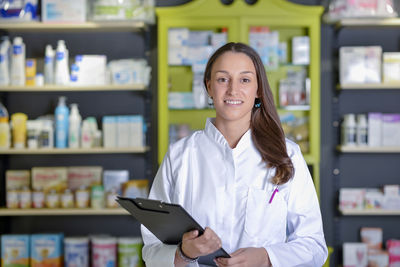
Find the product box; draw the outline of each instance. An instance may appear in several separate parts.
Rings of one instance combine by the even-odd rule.
[[[117,117],[115,116],[104,116],[102,120],[103,136],[103,146],[106,148],[112,148],[117,147]]]
[[[388,240],[386,243],[386,247],[389,254],[389,266],[395,266],[393,267],[400,266],[400,240],[396,240],[392,239],[393,240]]]
[[[17,189],[19,189],[25,186],[29,188],[30,186],[30,171],[28,170],[7,170],[6,173],[6,190]]]
[[[148,180],[144,179],[132,180],[126,182],[122,185],[123,195],[123,196],[133,198],[139,197],[140,198],[147,198],[148,196],[149,189]]]
[[[382,228],[364,227],[362,227],[360,231],[361,241],[367,245],[368,250],[380,250],[382,249],[382,245],[383,233]]]
[[[256,50],[260,57],[267,71],[276,70],[279,66],[279,57],[278,53],[279,45],[279,31],[272,31],[267,27],[251,27],[249,35],[249,44],[252,48]]]
[[[366,244],[362,243],[344,243],[343,246],[343,267],[367,267],[368,263],[367,246]]]
[[[54,188],[58,192],[63,192],[67,187],[67,180],[68,172],[66,167],[33,167],[32,170],[32,190],[42,190],[46,193]]]
[[[74,85],[82,86],[93,85],[105,85],[106,83],[107,56],[103,55],[77,55],[75,58],[75,63],[77,67],[75,71],[75,78],[73,83],[70,84]]]
[[[382,117],[382,145],[385,146],[400,146],[400,114],[383,114]]]
[[[30,239],[29,235],[1,235],[1,266],[6,267],[29,267],[30,247],[29,245]]]
[[[383,208],[386,209],[395,210],[399,210],[400,208],[400,204],[399,185],[385,185],[384,188],[384,193]]]
[[[368,266],[375,267],[389,267],[389,256],[388,252],[384,251],[369,251],[368,254]]]
[[[41,267],[46,266],[59,267],[63,267],[63,246],[62,248],[63,240],[63,234],[32,234],[31,237],[30,247],[31,251],[31,267]]]
[[[187,28],[170,28],[168,31],[168,46],[171,47],[178,47],[187,46],[190,33],[190,30]]]
[[[42,6],[41,4],[42,10],[41,12],[42,16],[42,21],[51,23],[56,22],[86,22],[86,8],[87,2],[80,0],[42,0]]]
[[[292,38],[292,63],[296,65],[306,65],[310,64],[310,38],[307,36],[297,36]]]
[[[130,121],[129,116],[117,116],[117,131],[118,135],[117,140],[117,147],[124,148],[130,147]]]
[[[168,107],[171,109],[191,109],[195,108],[194,98],[192,92],[169,92],[168,95]]]
[[[384,197],[383,193],[378,189],[367,189],[365,195],[365,208],[368,209],[379,209],[383,207]]]
[[[72,190],[76,190],[82,186],[89,188],[93,185],[101,185],[102,181],[102,167],[100,166],[81,166],[77,167],[68,167],[68,188]]]
[[[382,145],[382,113],[368,113],[368,145],[372,147],[378,147]]]
[[[400,82],[400,53],[398,52],[387,52],[383,53],[383,82],[386,83],[396,83]]]
[[[122,184],[128,181],[129,179],[129,171],[127,170],[104,170],[103,175],[103,180],[104,192],[109,192],[113,190],[111,189],[116,189],[118,194],[118,195],[122,195]]]
[[[364,208],[365,190],[366,189],[354,188],[341,188],[339,194],[339,204],[340,210],[349,209],[359,209],[359,210]]]
[[[141,147],[145,146],[144,131],[144,125],[143,116],[139,115],[133,115],[129,116],[129,139],[130,147]]]
[[[382,47],[378,46],[356,46],[354,47],[341,47],[339,52],[340,70],[340,84],[345,85],[345,84],[364,83],[381,83],[381,67]]]

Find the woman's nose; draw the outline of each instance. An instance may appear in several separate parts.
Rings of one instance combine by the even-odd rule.
[[[234,95],[237,94],[237,93],[239,89],[239,85],[240,87],[239,83],[238,83],[234,81],[230,81],[229,84],[228,88],[228,92],[226,92],[230,95]]]

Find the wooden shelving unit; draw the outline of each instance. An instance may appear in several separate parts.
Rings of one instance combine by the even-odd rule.
[[[8,149],[0,150],[0,154],[5,155],[19,155],[19,154],[23,155],[44,154],[114,154],[137,153],[144,153],[149,151],[150,147],[133,147],[131,148],[86,148],[88,149],[82,148],[75,148],[77,149],[72,148],[58,149],[54,148],[50,149]]]
[[[68,30],[71,31],[94,30],[98,30],[100,31],[104,30],[123,31],[131,31],[135,29],[139,30],[144,29],[147,27],[146,23],[142,21],[125,21],[117,22],[119,21],[99,22],[70,23],[54,23],[32,22],[33,21],[25,22],[20,22],[11,21],[7,22],[0,22],[0,28],[5,30],[12,31],[54,31]]]
[[[337,86],[337,89],[340,90],[360,90],[371,89],[371,90],[378,89],[376,90],[383,89],[400,89],[400,83],[370,83],[368,84],[342,84]]]
[[[400,147],[374,147],[364,146],[366,147],[354,146],[337,146],[337,150],[343,153],[400,153]]]
[[[70,92],[91,91],[144,91],[148,88],[143,84],[133,84],[131,85],[107,85],[85,86],[64,86],[56,85],[34,86],[0,86],[0,92],[67,92],[72,91]]]
[[[113,208],[115,209],[107,208],[103,209],[81,208],[57,209],[18,209],[14,209],[0,208],[0,216],[56,216],[65,215],[80,216],[85,215],[89,216],[96,215],[130,215],[125,209],[119,208]]]
[[[399,216],[400,214],[400,210],[395,210],[375,209],[366,209],[362,210],[348,209],[343,209],[345,210],[340,210],[342,214],[342,215],[351,216]]]

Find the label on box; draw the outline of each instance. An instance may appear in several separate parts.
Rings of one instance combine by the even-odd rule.
[[[90,187],[93,185],[101,185],[102,171],[102,167],[100,166],[84,166],[80,167],[69,167],[68,170],[68,188],[74,191],[82,186]]]
[[[33,167],[32,170],[32,190],[43,190],[46,194],[50,189],[54,189],[59,193],[63,191],[67,188],[67,167]]]

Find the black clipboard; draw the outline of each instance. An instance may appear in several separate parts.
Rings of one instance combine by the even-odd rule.
[[[161,241],[166,244],[178,244],[181,240],[183,234],[193,230],[198,230],[200,235],[204,234],[204,230],[190,215],[183,207],[177,204],[171,204],[155,200],[139,198],[130,198],[118,196],[117,197],[116,201],[151,232]],[[213,260],[218,257],[230,258],[229,254],[222,248],[211,254],[199,258],[199,263],[214,266],[216,266]]]

